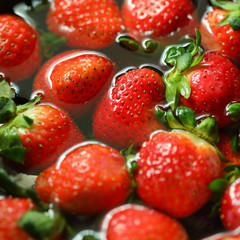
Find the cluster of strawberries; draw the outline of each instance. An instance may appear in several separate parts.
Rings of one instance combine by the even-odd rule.
[[[189,240],[188,230],[180,223],[182,219],[193,215],[212,199],[216,200],[212,205],[219,210],[219,216],[225,229],[233,232],[211,236],[208,240],[240,239],[240,157],[239,132],[240,110],[240,31],[240,1],[224,1],[212,0],[208,10],[201,19],[197,12],[197,8],[191,0],[124,0],[120,7],[114,0],[53,0],[47,5],[48,11],[46,25],[51,33],[64,40],[65,50],[46,60],[42,52],[47,45],[40,33],[21,17],[11,14],[0,14],[0,190],[3,196],[0,200],[0,240],[29,239],[79,239],[120,240]],[[116,37],[120,44],[132,50],[144,49],[141,56],[146,61],[148,54],[159,54],[159,60],[167,70],[161,72],[161,66],[121,68],[101,51],[115,44]],[[98,232],[87,230],[74,235],[69,224],[62,216],[66,214],[91,215],[105,214]],[[16,85],[32,78],[32,100],[19,104]],[[10,175],[19,173],[36,174],[35,190],[19,186]],[[87,136],[81,128],[81,119],[87,117],[91,123],[91,137]],[[159,44],[165,45],[160,57]]]

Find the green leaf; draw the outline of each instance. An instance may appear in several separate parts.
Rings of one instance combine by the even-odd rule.
[[[0,79],[0,96],[3,97],[10,98],[14,98],[15,94],[14,90],[13,90],[8,82],[1,78]]]
[[[127,49],[131,51],[135,51],[139,50],[140,46],[137,40],[132,37],[128,36],[121,36],[117,38],[117,42],[122,46]]]
[[[184,51],[186,51],[184,47],[180,46],[181,47],[177,46],[171,46],[173,47],[169,47],[169,48],[166,52],[164,60],[165,62],[170,64],[173,65],[174,65],[178,56],[180,56],[186,52]]]
[[[168,128],[168,125],[166,117],[166,111],[164,111],[160,108],[156,106],[155,109],[155,115],[159,123]]]
[[[239,121],[240,119],[240,103],[232,103],[234,104],[229,104],[226,109],[227,113],[228,116],[235,122]]]
[[[189,129],[195,128],[196,124],[196,118],[195,114],[193,110],[185,106],[181,106],[177,108],[176,113],[181,122],[186,128],[191,128]]]
[[[21,140],[17,131],[15,127],[4,127],[0,128],[0,155],[9,160],[15,161],[16,162],[23,163],[25,158],[25,149],[22,144]]]
[[[229,23],[233,30],[240,30],[240,18],[229,18]]]
[[[187,99],[190,97],[191,91],[191,87],[188,79],[183,75],[182,74],[182,78],[181,76],[179,83],[178,81],[178,90],[183,97]]]
[[[224,167],[224,172],[228,172],[226,173],[231,172],[232,172],[236,169],[239,169],[240,171],[240,165],[234,164],[230,164]]]
[[[166,85],[166,89],[165,93],[166,101],[169,103],[173,110],[175,110],[178,104],[179,97],[178,88],[176,84],[172,84],[170,85]]]
[[[213,143],[217,141],[219,137],[218,128],[218,124],[217,126],[216,120],[210,117],[208,117],[202,121],[196,128],[197,132],[210,142]]]
[[[178,68],[180,72],[182,72],[191,66],[192,61],[191,60],[192,58],[191,53],[187,52],[182,55],[177,57],[176,64],[177,62],[177,68]]]
[[[0,96],[0,123],[2,123],[6,122],[12,118],[16,116],[16,106],[14,102],[14,101],[9,98],[3,97]]]
[[[231,139],[231,148],[233,153],[236,154],[237,154],[237,153],[239,150],[239,136],[238,131],[235,133],[234,133]]]
[[[183,125],[176,119],[171,110],[170,109],[167,113],[167,115],[166,115],[168,123],[170,128],[175,129],[184,129]]]
[[[222,1],[214,0],[210,0],[212,4],[212,5],[225,10],[233,11],[239,9],[239,4],[237,3],[232,2],[228,1]]]
[[[38,96],[26,103],[22,105],[18,105],[17,108],[17,112],[19,113],[24,111],[36,105],[41,99],[41,95],[38,95]]]
[[[212,181],[209,185],[209,187],[212,191],[220,193],[223,193],[228,185],[228,180],[224,178],[218,178],[220,179],[216,179]]]
[[[66,224],[66,221],[58,214],[57,213],[50,210],[49,214],[41,212],[39,212],[35,210],[30,210],[25,213],[22,218],[18,221],[18,225],[32,236],[35,238],[43,240],[50,240],[60,235],[64,228]]]

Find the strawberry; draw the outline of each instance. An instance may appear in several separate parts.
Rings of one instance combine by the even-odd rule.
[[[224,1],[219,1],[213,0],[211,1],[214,6],[211,10],[207,12],[201,21],[200,27],[200,31],[202,35],[202,45],[206,50],[210,50],[219,51],[228,56],[235,61],[240,62],[240,25],[236,23],[240,18],[239,12],[240,2]]]
[[[50,31],[60,36],[66,36],[67,45],[71,47],[84,48],[88,48],[95,49],[107,47],[113,43],[118,32],[122,32],[122,21],[118,7],[114,0],[77,0],[73,1],[61,0],[55,0],[51,2],[51,4],[47,18],[47,24]]]
[[[98,104],[93,115],[93,132],[95,137],[99,140],[115,146],[117,148],[127,148],[134,143],[134,148],[139,148],[143,142],[147,140],[152,131],[157,129],[164,128],[158,121],[154,113],[156,104],[164,100],[164,85],[161,77],[157,72],[146,68],[142,69],[137,69],[131,70],[122,75],[117,76],[108,92],[104,95]]]
[[[103,91],[105,86],[109,83],[114,73],[115,65],[112,61],[102,54],[90,51],[73,50],[58,54],[44,64],[36,75],[33,86],[33,90],[39,92],[43,92],[43,100],[47,102],[51,102],[65,109],[73,115],[81,116],[93,106],[101,92]]]
[[[63,210],[80,214],[95,214],[100,213],[124,203],[131,191],[131,179],[126,167],[124,157],[116,150],[100,144],[92,142],[86,142],[83,144],[78,145],[61,155],[58,162],[56,164],[45,170],[37,177],[36,184],[36,190],[42,200],[46,202],[52,202],[54,203]]]
[[[53,164],[60,154],[71,146],[85,139],[81,132],[73,121],[64,110],[49,104],[40,104],[34,106],[20,105],[18,108],[18,112],[15,118],[13,118],[10,122],[5,124],[0,127],[0,153],[6,160],[11,160],[10,164],[19,170],[32,173],[37,173],[49,166]]]
[[[112,240],[122,240],[120,239],[129,240],[157,240],[187,240],[188,238],[187,234],[185,230],[177,221],[170,217],[162,213],[148,207],[134,204],[127,204],[116,208],[107,213],[104,218],[101,225],[101,231],[106,237],[103,239]]]
[[[240,206],[240,179],[239,177],[229,185],[222,198],[221,204],[220,215],[222,221],[226,229],[231,230],[233,230],[240,226],[240,210],[239,212]]]
[[[194,213],[204,205],[210,198],[212,193],[208,186],[211,181],[220,176],[221,170],[220,159],[214,147],[204,140],[188,132],[179,130],[170,132],[158,131],[153,134],[149,141],[144,144],[137,155],[137,162],[138,166],[136,170],[134,179],[137,185],[137,193],[144,202],[157,209],[165,212],[174,217],[180,218],[188,216]]]
[[[239,101],[240,81],[240,72],[235,64],[225,56],[217,52],[210,52],[204,53],[200,46],[201,40],[200,32],[196,29],[196,40],[185,45],[174,45],[168,48],[164,55],[164,61],[173,66],[165,75],[164,79],[166,86],[166,99],[173,109],[176,109],[177,104],[186,106],[194,110],[197,115],[213,116],[221,128],[234,122],[228,112],[228,108],[231,103]]]
[[[184,35],[193,31],[193,27],[196,23],[196,17],[194,13],[195,7],[191,0],[135,0],[131,1],[125,0],[122,7],[122,15],[125,27],[127,32],[140,39],[148,37],[153,39],[157,41],[163,41],[166,36],[170,37],[174,33],[175,37],[179,38]],[[167,38],[167,43],[169,43],[170,38]]]
[[[32,76],[39,66],[41,62],[41,57],[39,44],[38,35],[35,29],[27,23],[21,18],[14,15],[4,14],[0,16],[0,72],[4,74],[6,78],[8,78],[14,82],[22,80]],[[31,65],[31,67],[28,66]]]
[[[240,234],[239,229],[234,230],[236,231],[226,232],[218,233],[214,235],[203,239],[204,240],[239,240],[240,238]]]
[[[20,198],[3,198],[5,199],[0,199],[0,239],[3,240],[12,240],[16,239],[21,240],[34,240],[31,236],[18,226],[17,222],[27,211],[34,208],[34,204],[33,203],[30,199]]]

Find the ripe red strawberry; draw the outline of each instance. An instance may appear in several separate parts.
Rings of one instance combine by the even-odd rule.
[[[135,179],[137,186],[137,193],[144,202],[153,207],[169,214],[174,217],[180,218],[188,216],[194,213],[204,205],[209,199],[212,193],[208,186],[211,181],[220,176],[221,170],[220,159],[214,147],[205,141],[192,134],[182,131],[176,131],[169,132],[157,132],[153,134],[150,140],[143,145],[138,154],[137,159],[138,166],[135,173]]]
[[[101,48],[107,47],[113,43],[118,32],[122,32],[122,21],[118,7],[114,0],[77,0],[73,1],[61,0],[55,0],[51,2],[50,9],[47,18],[47,24],[50,31],[60,36],[66,36],[67,45],[71,47],[86,48],[96,49]]]
[[[71,212],[82,214],[95,214],[100,213],[119,205],[125,202],[131,191],[131,183],[130,176],[125,165],[125,159],[119,152],[112,148],[91,142],[86,142],[86,143],[78,145],[66,152],[59,158],[59,162],[42,172],[38,177],[36,181],[36,190],[42,200],[46,202],[53,202],[62,209]]]
[[[240,178],[237,178],[234,182],[230,184],[223,196],[222,199],[221,203],[220,216],[222,221],[225,228],[229,230],[233,230],[240,226]]]
[[[142,38],[148,37],[152,38],[156,40],[161,40],[168,35],[174,33],[176,38],[192,32],[196,23],[196,17],[194,13],[195,8],[191,0],[135,0],[131,1],[125,0],[122,7],[122,15],[123,19],[127,32],[141,39]],[[169,38],[166,42],[169,43]]]
[[[233,19],[237,16],[230,16],[239,10],[240,3],[229,1],[221,1],[222,3],[217,2],[219,1],[211,1],[214,3],[216,2],[217,6],[212,9],[208,12],[205,15],[202,19],[200,26],[200,31],[202,35],[202,43],[203,47],[207,50],[219,51],[227,55],[232,59],[239,62],[240,60],[240,28],[233,25],[231,27],[231,19]]]
[[[164,100],[164,85],[161,76],[156,72],[147,68],[145,69],[138,69],[132,70],[116,78],[108,92],[106,93],[98,104],[93,116],[93,131],[94,135],[97,139],[112,145],[118,148],[127,148],[134,143],[134,148],[139,148],[143,142],[147,140],[151,132],[164,127],[158,122],[154,113],[156,104]]]
[[[113,75],[115,69],[115,65],[112,61],[102,54],[90,51],[72,50],[57,55],[45,63],[36,75],[33,86],[33,90],[39,92],[39,91],[43,93],[43,101],[51,102],[63,108],[74,115],[81,116],[93,106],[101,92],[102,92],[110,81]]]
[[[170,217],[162,213],[150,208],[144,206],[133,204],[127,204],[116,208],[111,211],[107,213],[102,222],[101,231],[105,235],[107,240],[146,240],[144,239],[151,240],[187,240],[188,238],[187,234],[185,230],[177,221]]]
[[[39,105],[35,105],[24,111],[20,111],[16,117],[8,124],[1,126],[0,131],[0,138],[2,142],[0,145],[1,154],[7,159],[15,161],[12,165],[19,170],[32,173],[37,173],[53,164],[60,155],[60,154],[71,146],[84,140],[85,139],[78,127],[64,110],[49,104],[41,104]],[[23,125],[24,119],[27,123],[31,118],[33,122],[27,126]],[[16,163],[21,162],[22,164]]]
[[[22,80],[27,78],[31,76],[36,71],[39,66],[41,62],[41,57],[38,38],[38,35],[35,29],[27,23],[21,18],[14,15],[4,14],[0,16],[0,72],[4,74],[6,78],[8,78],[13,82]]]
[[[34,208],[34,204],[33,203],[30,199],[20,198],[3,198],[5,199],[0,199],[0,239],[3,240],[12,240],[16,239],[21,240],[34,240],[31,236],[18,226],[17,222],[27,211]]]

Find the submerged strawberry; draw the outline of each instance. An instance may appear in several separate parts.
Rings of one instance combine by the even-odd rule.
[[[155,111],[155,105],[164,99],[164,85],[161,76],[156,72],[150,69],[145,68],[141,69],[136,69],[129,71],[124,74],[117,77],[115,81],[113,81],[111,87],[98,104],[93,116],[93,131],[94,135],[97,139],[114,146],[118,148],[127,148],[133,144],[134,148],[139,148],[143,142],[147,140],[153,131],[164,127],[158,122],[154,113]]]
[[[208,186],[212,180],[219,177],[221,173],[221,169],[220,160],[217,152],[214,147],[204,140],[192,134],[182,131],[175,131],[169,132],[157,132],[153,134],[149,141],[144,144],[140,150],[137,157],[137,162],[138,166],[135,173],[135,179],[137,186],[137,193],[144,202],[157,209],[165,212],[174,217],[180,218],[188,216],[194,213],[202,207],[210,198],[212,193]]]
[[[0,16],[0,72],[4,74],[6,78],[8,78],[14,82],[22,80],[27,78],[31,76],[36,71],[39,66],[41,62],[41,57],[39,45],[38,35],[35,29],[27,23],[21,18],[14,15],[4,14]]]
[[[112,78],[115,68],[114,63],[104,55],[96,52],[76,50],[64,52],[57,55],[45,63],[36,75],[33,86],[33,91],[42,92],[43,96],[43,101],[47,102],[51,102],[63,108],[74,115],[81,116],[92,107],[95,102]]]
[[[100,213],[124,203],[131,192],[131,183],[130,176],[125,165],[124,157],[116,150],[106,146],[91,142],[85,142],[84,144],[78,145],[66,152],[61,156],[56,164],[42,172],[38,177],[36,181],[36,190],[42,200],[46,202],[52,202],[65,211],[81,214],[96,214]]]
[[[232,59],[238,62],[240,61],[240,24],[238,23],[240,19],[239,15],[240,11],[239,12],[240,3],[229,1],[221,1],[213,0],[211,1],[214,6],[210,11],[206,13],[201,22],[200,27],[200,31],[202,35],[202,41],[203,47],[207,50],[218,51],[228,56]]]
[[[127,31],[138,38],[142,38],[149,37],[161,41],[165,37],[173,33],[178,35],[182,36],[193,31],[196,19],[195,20],[194,12],[195,8],[191,0],[135,0],[131,1],[125,0],[122,7],[122,14],[125,26]]]
[[[107,240],[146,240],[170,240],[187,240],[188,238],[187,234],[185,230],[177,221],[170,217],[162,213],[148,207],[134,204],[127,204],[116,208],[111,211],[107,213],[102,222],[101,227],[101,231],[104,235]]]
[[[55,0],[51,2],[50,10],[47,17],[47,24],[50,31],[60,36],[65,36],[68,46],[73,47],[84,48],[88,48],[95,49],[107,47],[113,43],[118,32],[122,32],[122,21],[118,7],[114,0],[77,0],[73,1],[61,0]]]

